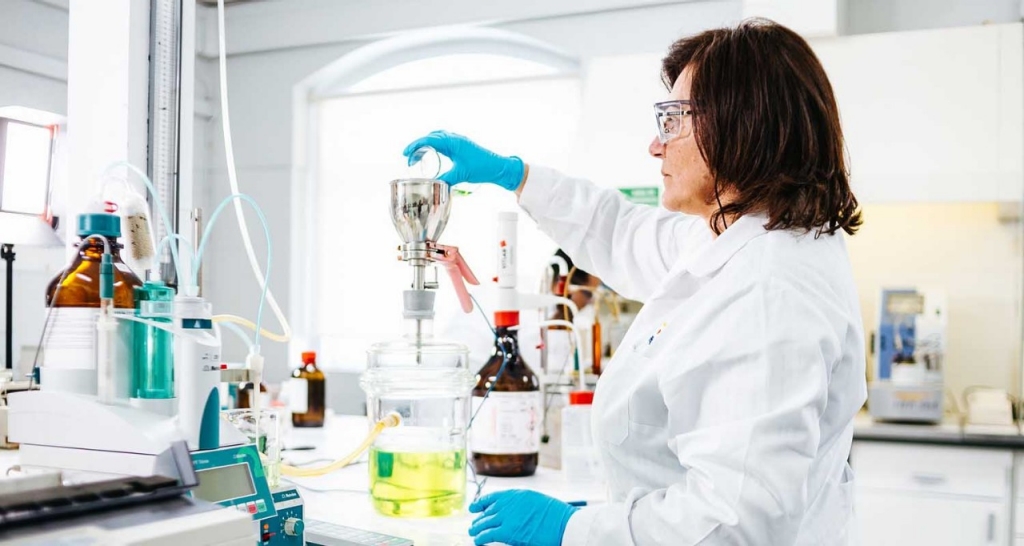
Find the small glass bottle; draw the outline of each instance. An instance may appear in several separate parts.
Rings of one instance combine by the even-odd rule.
[[[45,297],[46,305],[55,309],[48,325],[44,345],[49,346],[60,346],[62,350],[44,352],[44,364],[41,368],[41,385],[42,389],[93,395],[97,394],[95,331],[100,309],[100,273],[105,239],[109,245],[114,276],[113,302],[116,314],[134,315],[134,290],[144,284],[122,260],[120,252],[123,247],[117,240],[121,235],[120,217],[112,214],[81,214],[78,218],[78,253],[70,265],[56,275],[47,286]],[[116,360],[126,363],[123,369],[116,370],[117,389],[116,398],[127,398],[131,396],[132,372],[129,365],[132,348],[132,326],[122,320],[118,327],[116,353],[121,356]]]
[[[294,427],[322,427],[324,423],[325,409],[325,374],[316,366],[316,352],[302,352],[302,359],[303,365],[292,372],[292,379],[294,383],[291,395],[294,399],[289,401],[292,408],[292,423]]]
[[[497,312],[495,316],[497,338],[492,356],[477,374],[477,383],[473,391],[473,420],[470,432],[470,445],[476,472],[488,476],[517,477],[534,475],[538,464],[543,414],[543,406],[539,379],[523,360],[519,350],[517,332],[511,328],[519,324],[519,312]],[[504,369],[498,377],[502,364],[507,361]]]
[[[252,393],[254,389],[254,384],[250,381],[239,384],[237,391],[237,409],[251,409],[253,405],[252,402]],[[266,383],[261,381],[259,390],[261,398],[261,409],[265,409],[270,407],[270,398]]]

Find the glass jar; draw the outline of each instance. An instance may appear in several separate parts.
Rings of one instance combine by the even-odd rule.
[[[427,517],[446,516],[462,512],[465,500],[466,472],[466,434],[469,418],[470,392],[476,381],[468,367],[468,348],[463,344],[434,340],[421,329],[419,341],[410,336],[396,341],[375,344],[368,350],[368,367],[361,379],[361,386],[367,394],[369,418],[374,423],[393,411],[402,417],[401,426],[384,430],[370,449],[369,460],[371,498],[375,508],[381,514],[397,517]]]

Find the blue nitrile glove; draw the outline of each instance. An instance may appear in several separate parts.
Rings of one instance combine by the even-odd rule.
[[[560,546],[565,529],[571,516],[578,508],[540,493],[528,490],[507,490],[483,496],[469,507],[471,513],[482,513],[471,525],[469,532],[477,546],[497,542],[515,546]]]
[[[496,154],[478,145],[464,136],[444,131],[435,131],[416,140],[407,146],[403,153],[408,159],[410,166],[417,162],[412,153],[424,146],[429,146],[452,160],[453,168],[438,177],[450,185],[464,182],[475,183],[492,183],[511,191],[518,189],[524,175],[524,162],[516,156],[507,157]]]

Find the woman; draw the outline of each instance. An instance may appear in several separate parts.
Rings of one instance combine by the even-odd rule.
[[[531,491],[507,491],[483,497],[469,508],[481,514],[469,530],[478,544],[501,542],[517,545],[847,544],[853,536],[852,475],[847,462],[852,440],[852,420],[866,398],[861,314],[842,233],[853,235],[862,221],[847,178],[838,112],[827,76],[807,43],[791,30],[767,21],[748,21],[735,28],[712,30],[674,43],[663,62],[663,78],[670,91],[668,100],[655,105],[659,133],[648,151],[662,162],[664,210],[627,203],[617,192],[487,151],[458,135],[435,132],[409,146],[431,145],[454,160],[447,182],[492,182],[518,192],[521,207],[584,268],[595,273],[623,296],[646,303],[598,384],[594,404],[594,429],[612,495],[610,503],[578,509]]]

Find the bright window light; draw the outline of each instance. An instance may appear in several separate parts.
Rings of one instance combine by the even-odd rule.
[[[460,133],[501,154],[517,154],[529,163],[565,169],[574,139],[580,107],[580,85],[577,77],[551,77],[452,85],[437,77],[425,79],[415,74],[455,74],[456,79],[463,77],[467,56],[459,55],[409,63],[378,75],[377,83],[404,71],[391,82],[422,82],[427,88],[361,94],[324,100],[318,104],[318,149],[317,220],[319,243],[317,332],[323,348],[349,355],[345,367],[360,368],[365,364],[365,348],[371,343],[399,336],[402,304],[401,293],[412,281],[411,266],[397,260],[399,240],[388,215],[389,180],[418,175],[406,167],[401,152],[411,140],[438,128]],[[519,210],[513,193],[488,185],[474,186],[472,195],[453,197],[452,215],[440,242],[457,246],[482,283],[489,284],[496,271],[495,239],[498,211]],[[521,213],[519,227],[520,248],[519,278],[522,289],[537,290],[543,267],[557,246],[536,228],[526,215]],[[519,77],[551,72],[548,67],[519,59],[491,56],[484,63],[478,58],[467,64],[470,68],[484,66],[494,74]],[[441,268],[436,308],[438,335],[449,318],[461,311],[446,273]]]
[[[0,211],[34,214],[44,214],[46,209],[52,136],[50,128],[12,122],[7,122],[2,162],[3,168],[0,180]]]

